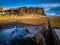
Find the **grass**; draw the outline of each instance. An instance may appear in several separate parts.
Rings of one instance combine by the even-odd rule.
[[[3,23],[9,23],[17,21],[19,21],[29,24],[37,24],[37,25],[41,24],[45,23],[44,24],[48,25],[47,21],[49,17],[51,25],[54,27],[59,27],[60,29],[60,19],[59,21],[60,18],[58,17],[53,17],[49,16],[51,17],[46,16],[34,15],[30,14],[30,15],[19,16],[15,15],[6,15],[4,16],[0,15],[0,24]]]
[[[60,28],[60,17],[50,17],[50,20],[52,27],[56,27]]]

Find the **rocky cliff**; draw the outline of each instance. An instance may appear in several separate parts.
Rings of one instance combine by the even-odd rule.
[[[23,8],[19,8],[19,14],[34,14],[45,15],[44,10],[43,8],[36,8],[28,7],[30,8],[25,7],[21,7]]]
[[[20,15],[31,14],[43,15],[47,16],[46,15],[44,12],[44,9],[42,8],[38,8],[28,7],[30,8],[26,7],[20,7],[22,8],[10,9],[6,11],[6,12],[10,13],[11,15],[11,13]]]

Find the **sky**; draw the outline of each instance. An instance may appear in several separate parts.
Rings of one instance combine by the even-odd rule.
[[[23,6],[28,7],[43,7],[46,14],[46,15],[51,16],[60,16],[60,0],[0,0],[0,6],[6,8],[12,8],[25,7]]]

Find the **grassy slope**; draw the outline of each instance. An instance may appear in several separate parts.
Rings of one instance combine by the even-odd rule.
[[[55,27],[59,27],[60,29],[60,17],[50,17],[50,21],[52,26]]]
[[[58,17],[50,17],[37,15],[33,15],[29,14],[31,15],[20,16],[10,15],[12,16],[7,15],[9,16],[1,16],[0,14],[0,24],[3,23],[8,23],[12,22],[19,21],[29,24],[41,24],[45,23],[47,26],[48,22],[47,24],[48,17],[49,18],[52,25],[52,26],[56,27],[60,27],[60,19],[59,21],[60,18]]]

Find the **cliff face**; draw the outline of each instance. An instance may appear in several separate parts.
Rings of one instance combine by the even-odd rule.
[[[21,8],[19,8],[19,14],[34,14],[45,15],[44,10],[43,8],[35,8],[29,7],[31,8],[23,7]]]
[[[44,10],[43,8],[36,8],[28,7],[30,8],[24,7],[20,7],[22,8],[10,9],[5,11],[9,13],[12,14],[10,13],[15,14],[21,15],[28,14],[36,14],[39,15],[37,14],[41,15],[45,15]]]
[[[0,11],[4,10],[2,9],[4,8],[0,7]]]

